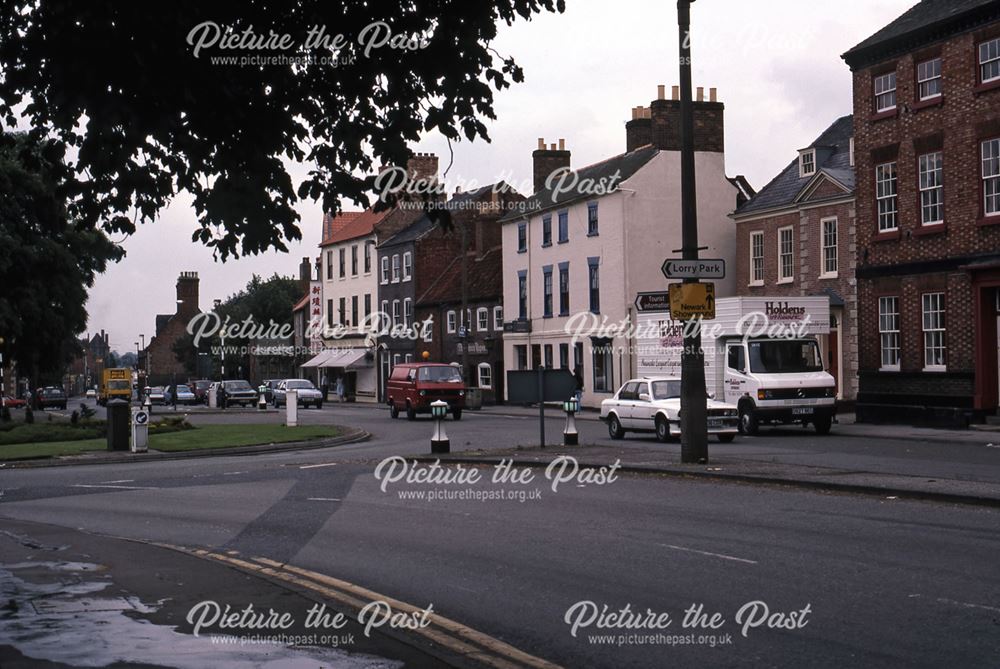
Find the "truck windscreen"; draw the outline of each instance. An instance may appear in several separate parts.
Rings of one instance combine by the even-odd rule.
[[[749,355],[751,371],[758,373],[789,373],[823,371],[823,367],[817,344],[812,340],[766,340],[749,342]]]

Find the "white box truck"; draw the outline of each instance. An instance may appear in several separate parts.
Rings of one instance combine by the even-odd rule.
[[[829,433],[836,411],[835,379],[825,370],[816,335],[830,333],[829,301],[827,296],[803,297],[741,297],[721,298],[716,301],[716,319],[702,321],[702,347],[705,358],[706,386],[712,397],[738,406],[741,433],[753,435],[761,424],[812,424],[819,435]],[[639,313],[636,325],[636,353],[638,374],[648,376],[661,375],[680,376],[684,323],[671,320],[669,313]]]

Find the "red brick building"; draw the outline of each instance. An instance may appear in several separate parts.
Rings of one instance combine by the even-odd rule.
[[[857,225],[860,381],[857,419],[962,424],[995,412],[998,404],[998,308],[1000,285],[1000,3],[996,0],[925,0],[842,56],[853,71]]]
[[[187,370],[182,362],[178,360],[173,348],[176,341],[186,334],[189,321],[200,312],[199,303],[199,280],[197,272],[185,271],[180,273],[176,285],[176,313],[157,315],[155,334],[139,357],[140,370],[148,370],[146,384],[151,386],[186,381],[188,376]]]
[[[849,401],[854,400],[857,392],[858,351],[857,340],[857,300],[855,282],[855,177],[851,149],[852,117],[848,115],[838,119],[807,147],[799,150],[798,156],[779,174],[733,214],[737,230],[737,248],[735,270],[737,295],[756,296],[789,296],[828,295],[830,302],[831,334],[818,337],[827,368],[837,381],[838,398]]]

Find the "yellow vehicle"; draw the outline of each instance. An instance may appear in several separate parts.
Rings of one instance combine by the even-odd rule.
[[[132,373],[130,369],[126,368],[108,368],[103,370],[102,380],[98,396],[98,403],[105,406],[110,399],[122,399],[128,402],[131,398],[131,385]]]

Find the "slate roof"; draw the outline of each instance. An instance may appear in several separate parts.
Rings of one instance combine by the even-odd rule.
[[[414,241],[435,227],[436,222],[431,220],[425,213],[408,226],[390,237],[383,242],[377,244],[379,248],[394,246]]]
[[[499,298],[502,293],[502,247],[498,246],[489,250],[481,256],[476,257],[473,252],[469,254],[467,277],[468,283],[467,297],[469,302]],[[426,291],[417,300],[417,305],[428,305],[457,302],[461,302],[461,256],[455,256]]]
[[[607,182],[617,172],[619,176],[616,185],[630,177],[650,161],[659,151],[654,145],[646,145],[630,152],[618,155],[597,163],[575,170],[579,180],[590,179],[596,183]],[[554,197],[551,189],[543,189],[522,202],[509,213],[501,218],[500,223],[521,218],[526,215],[534,215],[542,211],[566,205],[577,200],[595,197],[587,193],[579,193],[575,189],[569,192],[561,192]]]
[[[833,151],[823,162],[817,165],[817,174],[825,174],[852,190],[855,184],[854,169],[850,165],[850,139],[853,133],[853,119],[851,114],[838,119],[830,126],[807,148],[820,147],[832,147]],[[770,210],[792,205],[803,189],[814,179],[815,175],[799,177],[798,155],[777,176],[748,201],[738,208],[733,216],[737,217],[754,212]]]
[[[1000,0],[922,0],[893,21],[843,54],[842,58],[854,69],[874,62],[880,57],[899,51],[906,51],[919,44],[937,40],[986,22],[1000,18]]]

